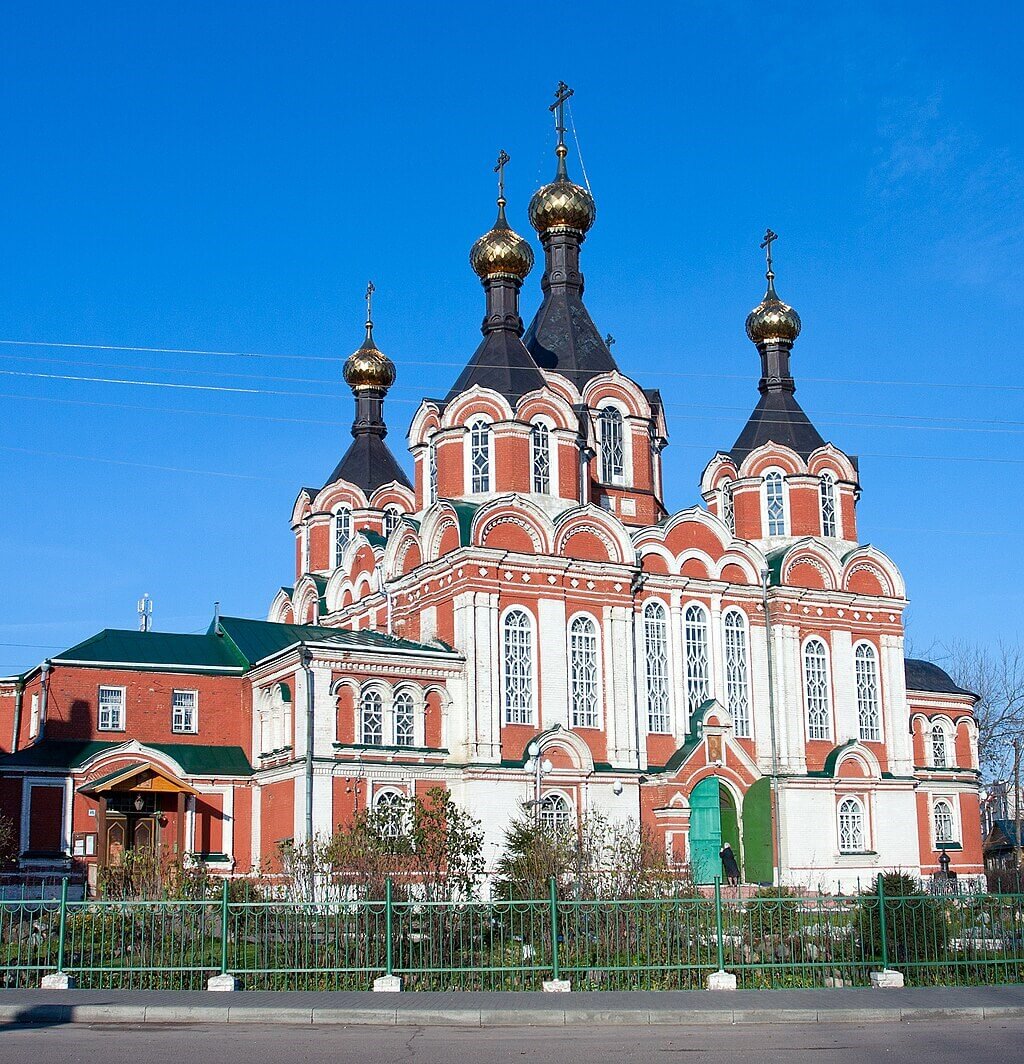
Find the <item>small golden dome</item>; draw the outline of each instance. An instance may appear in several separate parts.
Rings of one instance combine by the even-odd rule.
[[[593,197],[587,189],[569,180],[565,165],[565,146],[561,143],[557,149],[559,157],[558,170],[555,181],[542,187],[535,192],[529,205],[529,219],[534,229],[541,235],[554,228],[569,228],[584,234],[592,227],[596,218],[596,207]]]
[[[511,276],[522,280],[528,275],[534,265],[534,253],[528,242],[508,226],[504,211],[505,198],[498,198],[498,216],[494,227],[476,241],[470,251],[470,264],[475,273],[482,279],[500,276]]]
[[[800,333],[802,325],[798,313],[791,307],[780,300],[775,292],[773,276],[769,274],[767,291],[764,298],[748,315],[746,321],[746,331],[749,338],[754,344],[771,343],[793,343]]]
[[[366,337],[362,345],[345,362],[343,372],[345,382],[355,391],[372,388],[387,391],[394,382],[396,375],[394,363],[376,347],[372,333],[372,322],[367,321]]]

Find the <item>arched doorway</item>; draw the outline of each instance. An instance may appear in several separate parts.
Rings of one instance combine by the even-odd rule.
[[[712,776],[700,781],[690,794],[690,864],[694,882],[701,885],[712,884],[716,877],[724,879],[720,854],[723,843],[729,843],[739,865],[743,869],[743,854],[740,836],[740,818],[735,799],[730,788],[723,785],[718,777]]]

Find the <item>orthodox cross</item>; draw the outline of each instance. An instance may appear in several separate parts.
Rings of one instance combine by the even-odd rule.
[[[367,309],[367,327],[372,326],[372,296],[375,291],[375,287],[372,281],[369,281],[367,285],[365,296]]]
[[[606,346],[610,349],[614,345],[616,341],[614,336],[609,332],[605,338],[605,342]]]
[[[559,81],[556,91],[554,103],[548,108],[555,115],[555,126],[560,147],[564,145],[564,134],[566,130],[564,123],[564,104],[575,92],[563,81]]]
[[[766,276],[770,279],[774,277],[771,244],[778,239],[778,234],[768,228],[761,244],[760,248],[766,250],[767,271]]]
[[[494,170],[498,175],[498,180],[499,200],[504,202],[504,167],[510,161],[510,157],[504,150],[500,150]]]

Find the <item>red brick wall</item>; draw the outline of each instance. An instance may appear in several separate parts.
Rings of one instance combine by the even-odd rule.
[[[289,779],[261,787],[261,850],[263,864],[271,871],[279,870],[278,843],[294,836],[294,781]]]

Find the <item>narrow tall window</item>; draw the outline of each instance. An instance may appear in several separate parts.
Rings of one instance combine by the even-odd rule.
[[[691,715],[710,698],[709,681],[709,663],[707,614],[700,605],[692,604],[686,608],[684,616],[684,638],[687,704]]]
[[[784,486],[782,473],[777,470],[771,470],[765,476],[765,504],[767,536],[778,536],[786,534],[785,519]]]
[[[407,691],[401,691],[395,696],[393,705],[394,721],[394,740],[396,746],[405,746],[410,747],[414,745],[415,718],[413,696]]]
[[[385,537],[389,537],[397,530],[400,520],[401,514],[397,507],[393,506],[389,506],[385,508],[383,519],[383,532]]]
[[[360,726],[361,742],[366,745],[382,746],[384,741],[383,726],[383,702],[382,697],[378,692],[371,690],[363,693],[360,704]]]
[[[532,478],[533,492],[543,494],[550,494],[550,440],[548,427],[542,423],[535,423],[532,427],[531,433],[532,449]]]
[[[343,507],[339,507],[334,514],[334,554],[333,567],[337,568],[341,564],[344,553],[351,539],[352,529],[351,511]]]
[[[541,828],[550,834],[559,834],[565,831],[572,825],[572,811],[566,799],[558,794],[547,794],[541,801],[539,812],[539,820]]]
[[[814,740],[829,740],[831,733],[831,712],[826,644],[818,639],[810,639],[804,647],[804,679],[808,738]]]
[[[878,674],[876,654],[874,648],[867,644],[860,644],[855,651],[855,670],[860,740],[880,742],[881,738]]]
[[[952,806],[948,800],[940,799],[935,802],[933,809],[933,816],[935,841],[937,845],[952,843],[956,841],[955,823]]]
[[[853,797],[846,797],[840,803],[838,809],[838,821],[839,849],[841,853],[861,853],[866,849],[865,840],[863,808],[859,800]]]
[[[307,521],[303,526],[301,541],[302,549],[302,572],[307,574],[310,570],[311,551],[310,544],[310,528]]]
[[[595,623],[588,617],[576,617],[570,626],[571,717],[572,727],[595,728],[599,726],[599,711],[597,652],[597,635]]]
[[[503,626],[503,671],[505,722],[515,724],[528,724],[533,722],[533,663],[532,626],[526,612],[520,609],[512,609],[506,615]]]
[[[432,439],[428,446],[428,490],[427,505],[433,504],[438,499],[438,476],[437,453],[437,443]]]
[[[751,725],[746,627],[742,613],[735,609],[727,612],[724,618],[725,668],[726,707],[733,718],[734,732],[737,737],[747,738],[751,737]]]
[[[608,484],[624,483],[624,473],[623,421],[621,412],[616,407],[605,407],[600,412],[599,417],[601,441],[601,459],[602,481]]]
[[[125,726],[125,687],[100,686],[98,700],[98,730],[123,730]]]
[[[820,502],[822,535],[826,537],[834,537],[838,535],[837,524],[837,516],[835,490],[835,481],[832,473],[826,472],[821,476],[820,487]]]
[[[198,733],[198,690],[174,690],[172,694],[172,731],[178,733]]]
[[[652,600],[645,606],[643,615],[644,619],[646,683],[648,712],[648,731],[654,733],[666,733],[671,731],[668,674],[667,632],[666,612],[662,603]]]
[[[735,534],[735,515],[733,491],[733,485],[731,481],[726,481],[721,485],[722,499],[722,519],[731,533]]]
[[[933,722],[931,733],[932,765],[937,768],[943,768],[948,767],[948,757],[946,735],[945,729],[940,722]]]
[[[479,419],[470,426],[470,450],[471,492],[476,493],[491,491],[490,464],[490,425]]]
[[[40,697],[38,693],[34,693],[31,697],[31,703],[29,733],[29,737],[34,739],[39,734],[40,726]]]

